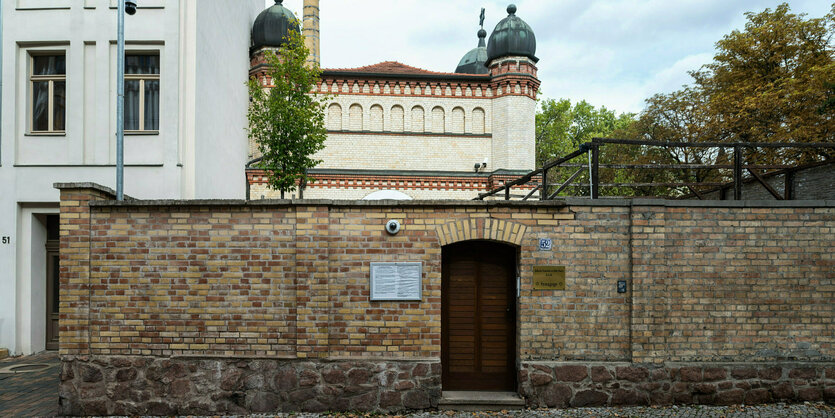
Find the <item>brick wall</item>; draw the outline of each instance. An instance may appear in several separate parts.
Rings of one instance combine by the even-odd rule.
[[[554,363],[571,362],[585,368],[594,362],[625,363],[651,371],[693,361],[703,368],[721,362],[738,363],[792,361],[808,362],[785,369],[786,379],[794,368],[812,368],[816,377],[791,391],[812,387],[823,390],[824,367],[832,367],[835,339],[831,325],[835,312],[834,205],[828,201],[781,204],[719,203],[640,201],[470,202],[413,201],[400,203],[313,201],[279,204],[233,201],[124,202],[96,201],[113,197],[89,185],[62,185],[62,273],[61,354],[68,365],[62,390],[70,405],[79,406],[76,389],[89,384],[81,370],[88,366],[100,369],[102,385],[116,385],[119,367],[103,365],[138,358],[239,358],[251,374],[251,361],[315,362],[294,368],[297,377],[324,370],[318,362],[330,362],[347,372],[357,361],[372,361],[368,379],[384,379],[390,367],[430,367],[421,380],[403,384],[400,399],[422,399],[413,405],[437,406],[440,358],[441,252],[444,245],[476,238],[500,241],[519,247],[521,288],[518,303],[519,388],[532,405],[545,405],[565,375],[555,372]],[[423,264],[423,300],[415,302],[373,302],[369,300],[369,262],[420,260]],[[566,291],[545,291],[532,289],[533,265],[566,265]],[[294,406],[313,399],[327,409],[335,406],[319,396],[332,384],[323,375],[309,381],[316,389]],[[350,396],[372,396],[370,410],[396,410],[407,406],[399,401],[383,408],[383,388]],[[392,237],[382,228],[387,219],[399,219],[404,229]],[[599,404],[614,403],[614,386],[590,398]],[[242,407],[269,390],[261,387],[240,390],[246,400]],[[529,370],[549,367],[551,380],[533,382]],[[673,387],[691,395],[695,387],[676,385],[673,379],[664,391],[673,402]],[[552,238],[552,251],[538,250],[539,238]],[[629,282],[629,293],[616,293],[618,279]],[[217,401],[206,412],[233,411]],[[102,395],[109,414],[119,401]],[[579,395],[588,388],[570,386],[569,400]],[[590,370],[577,384],[591,378]]]

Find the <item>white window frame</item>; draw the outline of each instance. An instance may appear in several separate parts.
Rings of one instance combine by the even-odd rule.
[[[139,130],[124,130],[125,134],[158,134],[160,130],[145,130],[145,81],[152,80],[160,81],[160,92],[158,100],[162,101],[162,84],[161,80],[162,66],[160,51],[156,50],[154,51],[125,51],[125,60],[129,56],[157,56],[160,64],[160,69],[159,74],[131,74],[125,73],[125,82],[132,81],[139,81],[139,90],[138,94],[139,100]],[[160,123],[161,125],[161,102],[157,106],[159,113]]]
[[[68,90],[66,68],[68,65],[66,51],[42,51],[30,50],[27,55],[28,57],[28,85],[29,89],[27,110],[28,130],[28,134],[39,135],[60,135],[65,134],[68,122],[67,118]],[[34,82],[48,82],[48,115],[47,130],[35,130],[34,111],[35,101],[34,92],[35,94]],[[46,56],[63,56],[65,59],[65,71],[63,75],[35,75],[34,70],[35,66],[34,61],[36,57],[43,57]],[[63,80],[65,88],[64,125],[64,130],[58,130],[54,129],[54,82]]]

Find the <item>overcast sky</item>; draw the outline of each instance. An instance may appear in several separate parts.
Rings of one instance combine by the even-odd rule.
[[[542,98],[569,98],[574,102],[584,99],[596,106],[604,105],[619,112],[638,112],[643,109],[645,99],[656,93],[672,92],[691,80],[687,73],[712,60],[715,42],[732,30],[744,27],[746,11],[759,11],[779,5],[780,1],[736,0],[517,0],[517,15],[528,23],[536,33]],[[506,16],[507,1],[481,0],[320,0],[322,68],[350,68],[391,60],[434,71],[453,72],[462,56],[477,45],[478,19],[481,7],[486,8],[485,28],[489,35],[497,23]],[[822,17],[830,10],[832,2],[827,0],[789,0],[793,13],[806,13],[811,17]],[[285,0],[283,4],[301,18],[302,0]],[[267,6],[275,3],[271,0],[266,0]]]

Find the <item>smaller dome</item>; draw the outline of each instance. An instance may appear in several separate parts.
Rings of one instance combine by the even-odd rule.
[[[251,35],[251,46],[253,50],[265,47],[280,47],[287,41],[290,30],[299,30],[298,25],[298,21],[292,12],[282,5],[283,0],[275,0],[275,4],[260,13],[257,17],[253,25]]]
[[[454,73],[475,74],[485,74],[489,73],[489,69],[486,66],[488,56],[485,41],[487,34],[483,28],[478,31],[479,42],[477,47],[469,51],[460,61]]]
[[[527,57],[537,63],[538,59],[535,55],[536,51],[536,41],[534,33],[530,26],[520,18],[515,15],[517,9],[514,4],[510,4],[507,9],[508,16],[497,24],[493,32],[490,36],[487,47],[488,63],[498,58],[510,56],[522,56]]]

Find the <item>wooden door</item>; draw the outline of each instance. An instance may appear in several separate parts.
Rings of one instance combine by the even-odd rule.
[[[47,220],[46,265],[46,282],[47,296],[46,305],[47,309],[46,316],[46,350],[59,350],[59,293],[60,289],[59,278],[60,267],[59,264],[59,219],[58,215],[48,215]]]
[[[515,364],[516,320],[515,297],[516,249],[502,244],[487,242],[465,242],[448,246],[443,248],[442,305],[442,338],[443,390],[516,391],[516,380]]]

